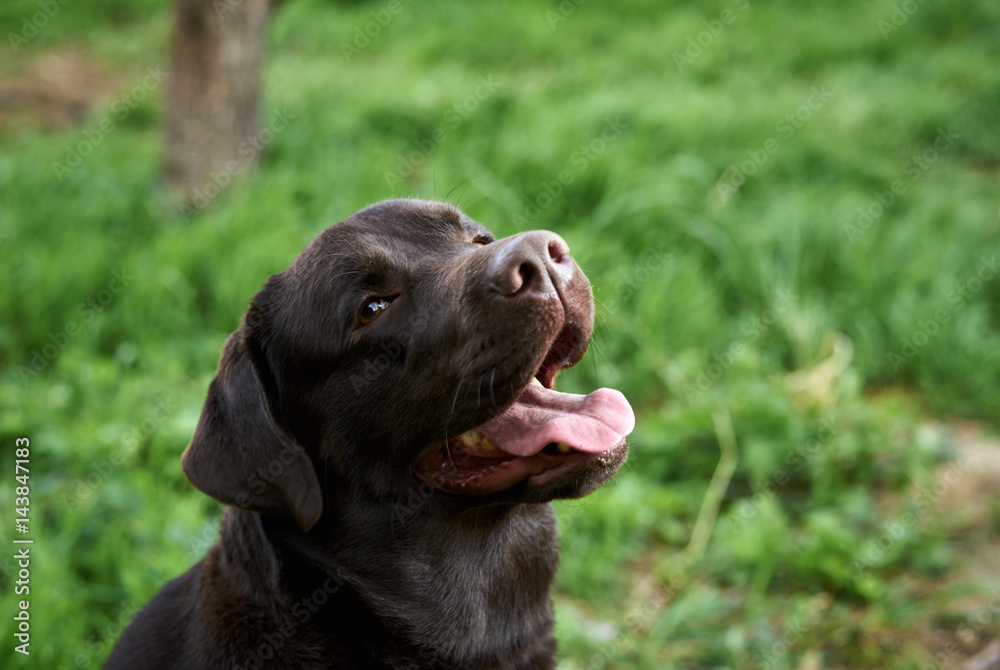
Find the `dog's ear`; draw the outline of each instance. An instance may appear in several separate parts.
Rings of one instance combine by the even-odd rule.
[[[304,532],[312,527],[323,513],[322,493],[315,470],[306,452],[282,426],[277,405],[274,377],[250,325],[257,310],[252,306],[243,325],[226,342],[215,379],[211,383],[194,436],[182,457],[183,471],[193,485],[221,502],[248,510],[291,517]]]

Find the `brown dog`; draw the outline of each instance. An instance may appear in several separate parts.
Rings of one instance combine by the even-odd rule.
[[[181,461],[193,485],[226,504],[219,543],[190,571],[165,586],[124,632],[105,667],[111,669],[430,669],[453,670],[549,669],[555,666],[549,591],[558,557],[555,521],[549,500],[587,495],[608,480],[624,462],[634,417],[621,393],[603,388],[583,397],[554,391],[555,373],[580,361],[592,333],[593,303],[590,287],[559,235],[539,230],[496,241],[488,231],[448,204],[397,199],[373,205],[321,233],[286,271],[271,277],[252,301],[241,327],[228,339],[194,436]]]

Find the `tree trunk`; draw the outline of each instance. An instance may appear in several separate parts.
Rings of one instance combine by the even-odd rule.
[[[166,137],[164,172],[168,189],[185,205],[194,204],[199,210],[209,203],[236,173],[247,169],[256,161],[257,153],[246,149],[258,136],[259,75],[263,33],[272,0],[177,0],[171,62],[167,88]]]

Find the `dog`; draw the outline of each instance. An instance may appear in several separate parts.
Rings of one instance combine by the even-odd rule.
[[[556,373],[580,361],[592,335],[594,309],[591,288],[561,237],[549,231],[531,231],[500,240],[449,203],[394,199],[372,205],[321,232],[285,271],[270,277],[251,302],[239,328],[227,340],[192,440],[182,456],[182,469],[192,485],[225,504],[219,541],[193,569],[164,586],[124,631],[104,667],[110,670],[374,669],[539,670],[555,668],[550,591],[558,558],[557,528],[550,500],[585,496],[609,480],[625,462],[635,415],[622,394],[609,388],[578,396],[553,390]]]

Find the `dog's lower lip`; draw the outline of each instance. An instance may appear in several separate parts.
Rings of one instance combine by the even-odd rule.
[[[442,443],[430,446],[417,458],[416,473],[436,488],[449,493],[487,494],[506,489],[523,480],[550,483],[563,474],[570,475],[576,466],[606,468],[619,459],[606,457],[624,446],[626,437],[634,426],[634,412],[620,392],[602,387],[586,395],[556,392],[534,376],[518,393],[513,403],[493,418]]]
[[[440,491],[451,494],[481,495],[500,492],[526,479],[533,486],[544,486],[590,464],[603,468],[613,468],[627,448],[624,441],[613,448],[601,453],[589,453],[577,450],[565,444],[551,443],[534,455],[524,457],[508,454],[499,449],[487,449],[485,455],[479,445],[466,444],[460,439],[475,431],[471,430],[435,449],[427,451],[418,462],[416,472],[418,477]]]
[[[599,454],[584,454],[584,452],[577,452],[577,454],[584,455],[588,458],[572,459],[565,459],[564,462],[527,478],[529,483],[535,486],[543,486],[550,483],[566,473],[577,463],[592,462],[603,468],[612,467],[617,459],[621,457],[626,449],[626,443],[622,443],[613,448]]]

